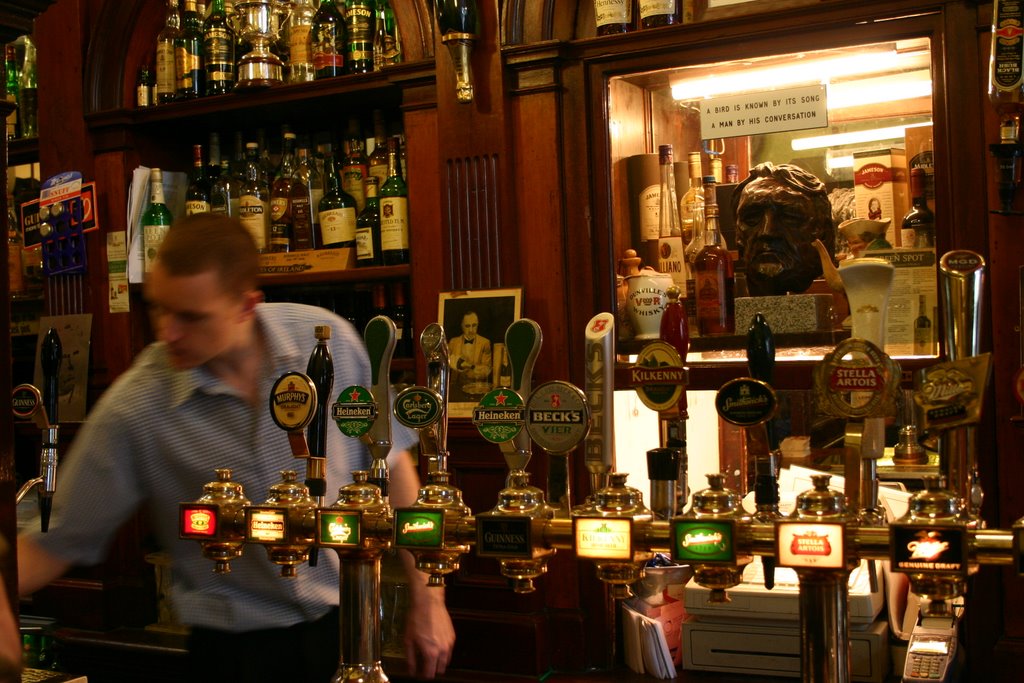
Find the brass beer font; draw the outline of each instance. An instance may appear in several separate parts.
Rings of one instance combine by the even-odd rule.
[[[259,505],[251,505],[245,508],[246,530],[246,541],[266,546],[268,558],[271,562],[280,566],[282,577],[295,578],[297,565],[308,561],[310,549],[315,542],[316,500],[310,496],[308,488],[297,480],[297,473],[293,470],[285,470],[280,473],[281,481],[271,487],[266,501]]]
[[[231,573],[230,562],[242,555],[245,539],[245,510],[251,503],[245,496],[242,484],[232,480],[232,471],[227,468],[215,469],[217,479],[204,485],[202,496],[193,503],[180,503],[179,508],[179,538],[199,541],[204,557],[215,562],[214,573],[221,574]]]
[[[394,518],[394,546],[408,550],[414,556],[416,569],[429,575],[428,586],[444,587],[444,576],[458,570],[461,556],[469,551],[468,542],[462,539],[471,538],[473,529],[470,509],[463,503],[461,491],[450,484],[448,472],[437,471],[428,473],[426,484],[420,488],[417,499],[411,507],[395,509]]]

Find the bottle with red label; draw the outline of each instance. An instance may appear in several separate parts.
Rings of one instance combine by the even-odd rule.
[[[312,59],[316,80],[344,75],[345,71],[345,55],[347,47],[347,34],[344,19],[338,10],[333,0],[321,0],[320,6],[313,18],[311,35]]]

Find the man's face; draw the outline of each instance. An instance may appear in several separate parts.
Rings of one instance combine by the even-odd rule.
[[[159,340],[165,342],[172,365],[178,369],[194,368],[233,351],[246,341],[244,336],[250,328],[241,323],[251,319],[258,294],[254,292],[243,295],[229,294],[224,291],[216,274],[212,271],[194,275],[172,275],[157,262],[146,278],[145,291],[154,330]]]
[[[812,244],[817,236],[814,229],[815,207],[810,197],[771,178],[764,178],[753,181],[744,188],[737,209],[737,234],[747,264],[746,271],[750,293],[756,295],[780,295],[789,292],[803,293],[820,273],[820,262]]]
[[[478,317],[474,314],[466,314],[462,320],[461,327],[464,338],[469,339],[473,339],[476,337],[478,329]]]

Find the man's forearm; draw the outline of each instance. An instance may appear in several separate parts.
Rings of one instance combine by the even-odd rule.
[[[17,549],[19,596],[28,596],[63,575],[71,564],[43,550],[36,542],[24,537],[18,537]]]

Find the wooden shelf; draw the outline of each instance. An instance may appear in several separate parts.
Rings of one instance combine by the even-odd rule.
[[[8,141],[8,167],[12,168],[16,166],[38,162],[39,152],[39,141],[37,137],[35,138],[21,138]]]
[[[326,284],[354,284],[409,279],[411,271],[410,265],[372,267],[276,275],[265,275],[260,277],[260,284],[265,287]]]

